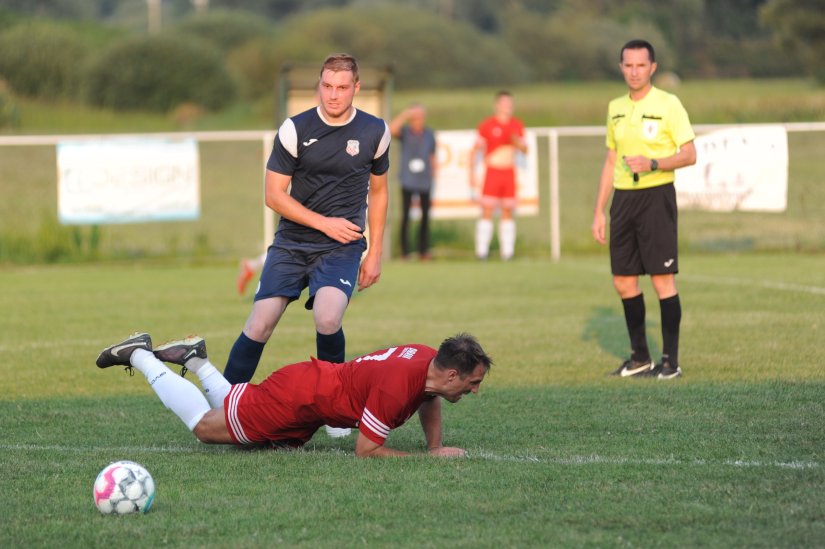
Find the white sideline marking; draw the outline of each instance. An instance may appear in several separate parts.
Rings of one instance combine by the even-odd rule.
[[[652,466],[671,465],[690,465],[694,466],[715,465],[721,465],[737,467],[770,467],[790,469],[814,469],[820,466],[819,462],[793,461],[789,462],[769,461],[737,460],[682,460],[674,458],[650,458],[646,459],[632,458],[611,458],[597,455],[548,458],[541,458],[529,455],[519,456],[499,455],[483,451],[469,452],[469,458],[480,458],[498,461],[546,463],[565,465],[580,465],[597,464],[620,465],[648,465]]]
[[[788,462],[748,460],[682,460],[674,458],[621,458],[600,456],[596,454],[585,456],[555,457],[544,458],[532,455],[501,455],[482,450],[468,451],[468,458],[494,461],[524,463],[540,463],[577,466],[607,464],[605,465],[660,466],[664,465],[673,466],[727,466],[745,468],[816,469],[820,467],[820,463],[815,461],[792,461]],[[0,444],[0,451],[54,451],[80,453],[96,452],[132,455],[138,453],[172,453],[191,454],[210,453],[216,451],[230,451],[235,446],[208,446],[197,447],[169,446],[85,447],[58,445],[21,444]],[[323,450],[316,453],[327,453],[346,454],[338,449],[332,449],[328,452]]]
[[[782,281],[759,280],[743,278],[684,273],[680,273],[677,279],[692,282],[699,282],[711,284],[717,284],[741,287],[743,286],[776,290],[792,292],[805,293],[817,295],[825,295],[825,287],[790,283]],[[609,274],[609,267],[598,267],[585,269],[589,272],[595,272],[603,274]]]
[[[690,281],[709,283],[715,283],[734,286],[750,286],[769,289],[818,295],[825,295],[825,287],[813,286],[782,282],[782,281],[755,280],[731,277],[720,277],[701,275],[688,274],[686,275],[679,275],[680,278]]]

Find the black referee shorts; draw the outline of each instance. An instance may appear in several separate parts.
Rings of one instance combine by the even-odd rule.
[[[677,208],[675,186],[670,183],[654,187],[631,190],[615,190],[610,210],[610,253],[612,274],[620,276],[631,276],[647,274],[674,274],[678,272],[678,251]]]

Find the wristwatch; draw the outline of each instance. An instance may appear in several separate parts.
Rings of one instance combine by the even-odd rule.
[[[656,171],[658,168],[658,161],[655,159],[651,159],[651,171]]]

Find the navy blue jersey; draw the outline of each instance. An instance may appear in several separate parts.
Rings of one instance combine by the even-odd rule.
[[[323,216],[345,218],[365,230],[367,199],[371,174],[382,175],[389,169],[390,132],[386,122],[355,108],[349,121],[341,125],[330,125],[324,120],[317,107],[287,119],[279,129],[267,166],[268,170],[292,177],[290,196],[305,207]],[[334,248],[342,245],[321,232],[282,217],[276,233],[275,244],[293,248],[297,244],[304,250],[311,249],[320,251]]]

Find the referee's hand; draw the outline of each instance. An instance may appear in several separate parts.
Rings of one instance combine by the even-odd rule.
[[[591,229],[595,240],[601,244],[606,244],[606,215],[602,212],[597,212],[594,216],[593,223]]]

